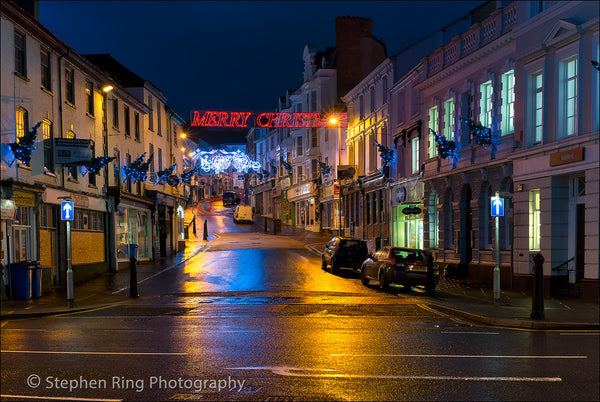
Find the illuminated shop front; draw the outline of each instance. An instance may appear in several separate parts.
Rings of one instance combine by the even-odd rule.
[[[293,202],[295,207],[295,226],[308,230],[317,232],[320,231],[320,209],[317,204],[318,202],[315,196],[317,190],[316,183],[309,182],[294,186],[292,186],[288,191],[288,200]]]
[[[423,190],[423,183],[412,181],[403,183],[392,188],[392,245],[398,247],[407,247],[423,249],[423,223],[424,211],[422,198]]]
[[[117,209],[116,214],[116,231],[117,253],[118,261],[129,261],[128,244],[138,244],[138,260],[150,260],[152,255],[151,211],[128,205],[122,203]]]

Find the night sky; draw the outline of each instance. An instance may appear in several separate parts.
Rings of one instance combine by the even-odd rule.
[[[160,89],[177,112],[188,119],[192,110],[222,110],[260,112],[274,111],[278,98],[288,89],[296,89],[301,86],[303,69],[302,55],[305,44],[312,45],[317,52],[335,44],[335,16],[370,17],[373,21],[373,35],[385,43],[390,56],[464,15],[483,1],[398,1],[367,2],[357,1],[258,2],[129,1],[40,1],[40,22],[68,45],[81,54],[94,53],[109,53],[122,64]]]

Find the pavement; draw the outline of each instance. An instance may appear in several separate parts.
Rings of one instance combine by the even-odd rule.
[[[499,301],[494,299],[493,290],[485,285],[463,280],[441,277],[433,297],[422,295],[427,300],[425,304],[443,314],[458,316],[470,321],[492,326],[539,330],[600,331],[599,317],[600,313],[600,306],[598,302],[587,302],[572,297],[544,299],[544,319],[531,319],[532,305],[532,296],[523,292],[501,290]],[[66,299],[66,289],[57,287],[35,299],[1,301],[0,320],[30,318],[104,308],[108,306],[131,303],[136,299],[129,297],[129,287],[130,275],[127,269],[112,273],[107,273],[97,278],[76,285],[74,291],[74,303],[71,308]],[[207,241],[203,240],[200,232],[197,237],[186,241],[186,249],[152,262],[138,262],[137,273],[138,284],[145,281],[166,270],[176,268],[200,252],[217,237],[210,233]],[[332,235],[306,231],[282,224],[281,230],[276,236],[290,236],[306,245],[310,250],[319,255]],[[264,218],[255,218],[255,223],[264,231]],[[273,233],[273,221],[267,219],[267,233]],[[186,213],[186,221],[190,221],[194,211],[190,208]]]

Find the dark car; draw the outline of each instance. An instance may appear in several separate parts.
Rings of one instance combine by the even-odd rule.
[[[358,239],[338,237],[334,237],[328,242],[322,255],[322,268],[326,269],[327,265],[331,265],[331,272],[336,273],[341,267],[346,267],[354,269],[358,269],[368,256],[368,249],[365,241]]]
[[[368,257],[363,263],[361,267],[361,279],[364,286],[368,285],[371,280],[378,281],[380,288],[385,290],[392,283],[408,286],[427,286],[427,259],[429,255],[427,251],[418,249],[397,247],[384,247]],[[439,268],[434,262],[434,282],[436,286],[439,279]]]

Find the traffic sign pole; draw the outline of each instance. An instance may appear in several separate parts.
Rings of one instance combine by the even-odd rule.
[[[500,259],[499,244],[499,216],[495,216],[495,235],[496,257],[496,261],[494,269],[494,276],[493,280],[494,296],[495,301],[498,301],[500,298],[500,270],[499,263]]]
[[[66,274],[67,284],[67,298],[69,305],[69,307],[73,307],[74,299],[74,282],[72,266],[71,247],[71,235],[70,220],[66,220],[66,231],[67,253],[67,270]]]

